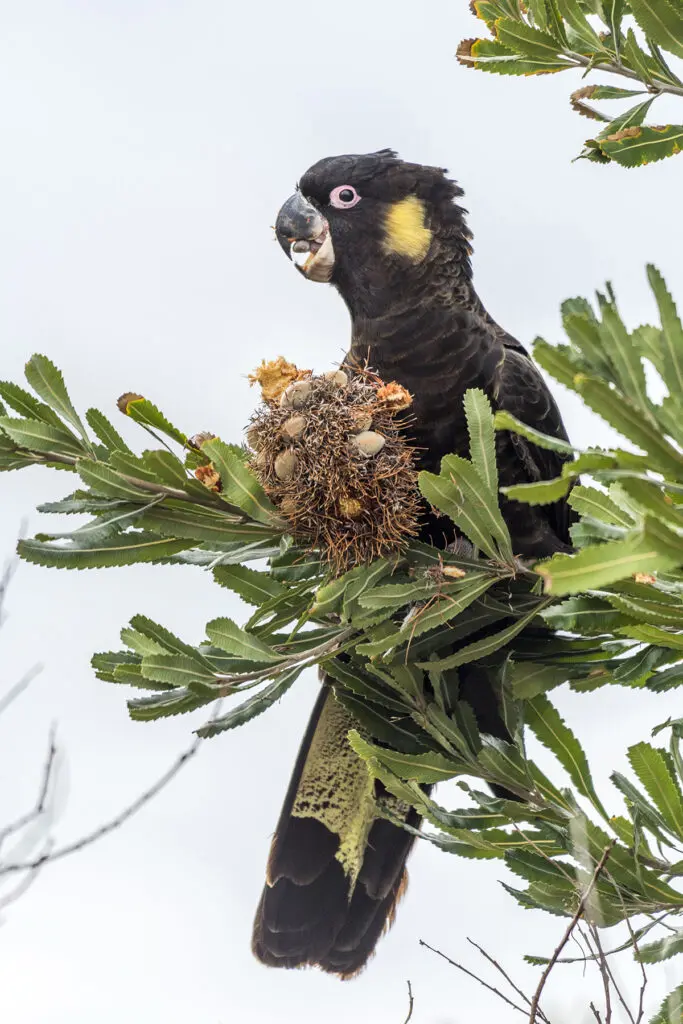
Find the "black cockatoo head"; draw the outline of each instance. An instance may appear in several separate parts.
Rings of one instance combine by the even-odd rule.
[[[363,155],[343,155],[322,159],[303,174],[296,192],[284,203],[277,217],[276,232],[279,243],[301,273],[310,280],[335,284],[353,314],[380,315],[388,303],[407,291],[413,293],[421,280],[442,277],[434,272],[440,266],[447,276],[453,273],[469,278],[470,235],[466,227],[463,210],[454,201],[464,193],[442,169],[405,162],[389,149]]]

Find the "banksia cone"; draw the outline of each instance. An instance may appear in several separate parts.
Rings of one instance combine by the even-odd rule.
[[[401,549],[417,531],[421,503],[417,486],[414,450],[403,437],[396,413],[409,407],[411,396],[396,383],[386,384],[369,371],[336,370],[317,377],[280,359],[271,364],[263,363],[256,376],[263,388],[263,402],[247,429],[247,440],[253,452],[251,467],[282,514],[290,523],[294,537],[322,553],[337,573]]]

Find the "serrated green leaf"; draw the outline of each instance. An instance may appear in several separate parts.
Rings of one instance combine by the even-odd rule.
[[[373,658],[405,643],[410,643],[419,636],[448,622],[459,615],[494,584],[495,578],[487,574],[472,573],[469,578],[444,586],[441,592],[442,596],[438,602],[414,610],[414,614],[403,622],[398,630],[391,629],[383,631],[383,635],[377,639],[363,642],[357,649],[366,656]]]
[[[206,631],[209,639],[219,648],[229,654],[254,662],[264,664],[274,664],[283,660],[283,656],[275,651],[255,635],[242,629],[228,618],[217,618],[206,624]]]
[[[496,457],[495,438],[491,406],[484,392],[480,389],[471,388],[465,393],[464,406],[469,439],[470,457],[472,464],[486,487],[492,502],[496,502],[498,490],[498,473]]]
[[[57,427],[39,420],[13,418],[15,417],[0,417],[0,429],[6,433],[16,444],[32,451],[77,457],[81,456],[85,453],[85,449],[75,436],[68,431],[66,427]]]
[[[219,566],[213,571],[214,578],[217,583],[235,592],[247,603],[258,607],[272,599],[289,596],[290,590],[275,580],[266,572],[261,572],[239,565],[233,566]]]
[[[43,401],[76,429],[87,445],[88,439],[84,426],[71,402],[66,389],[61,371],[45,356],[35,353],[27,363],[25,369],[25,376],[30,385]]]
[[[635,956],[640,962],[652,964],[661,962],[683,952],[683,930],[678,930],[673,933],[652,943],[640,946]]]
[[[681,1024],[683,1021],[683,984],[679,984],[664,1000],[659,1010],[655,1016],[651,1018],[649,1024]]]
[[[602,322],[599,326],[599,335],[603,350],[607,354],[614,369],[617,384],[638,409],[651,421],[646,389],[645,376],[638,349],[622,321],[614,304],[608,303],[602,305]]]
[[[151,697],[134,699],[128,702],[129,716],[136,721],[152,721],[162,718],[191,712],[209,703],[211,699],[204,695],[181,689],[174,688],[164,693]]]
[[[193,651],[191,656],[184,654],[149,653],[143,656],[141,666],[141,673],[144,678],[164,683],[171,686],[180,688],[189,686],[193,682],[203,682],[209,684],[215,683],[215,677],[208,667],[202,668],[203,659]]]
[[[512,49],[495,40],[489,39],[477,39],[473,43],[467,42],[467,46],[459,48],[457,55],[459,62],[467,66],[492,73],[510,75],[528,75],[542,73],[550,73],[566,69],[569,65],[565,61],[541,57],[521,56]]]
[[[608,384],[601,380],[578,374],[573,379],[573,387],[583,398],[587,405],[624,436],[648,454],[652,468],[673,474],[675,480],[683,471],[683,456],[663,438],[656,426],[645,420],[641,412],[622,394],[610,388]]]
[[[543,505],[556,502],[565,496],[571,487],[571,479],[567,477],[560,477],[531,483],[513,485],[501,488],[502,492],[509,498],[520,501],[530,505]]]
[[[641,742],[629,748],[628,753],[629,761],[638,778],[655,804],[671,832],[683,839],[683,797],[679,786],[676,782],[673,770],[664,751],[644,742]]]
[[[137,655],[127,651],[122,651],[118,652],[99,652],[92,656],[91,663],[97,677],[105,681],[113,682],[117,681],[114,675],[117,668],[122,665],[130,667],[135,667],[139,668],[140,663],[140,659]]]
[[[110,451],[118,451],[132,454],[132,451],[104,414],[96,408],[89,408],[86,413],[86,420],[93,431],[102,444]]]
[[[398,756],[419,756],[425,749],[424,734],[407,715],[390,716],[386,715],[386,705],[373,703],[365,698],[358,698],[346,689],[335,689],[335,698],[339,704],[343,706],[353,720],[366,735],[370,736]]]
[[[683,633],[677,632],[671,632],[667,630],[653,625],[642,624],[636,626],[628,625],[621,628],[620,632],[625,635],[642,642],[670,648],[675,651],[683,651]]]
[[[629,0],[631,11],[645,34],[666,50],[683,59],[683,11],[678,3],[665,0]]]
[[[463,532],[474,545],[493,559],[512,560],[511,540],[499,509],[489,498],[486,485],[470,461],[450,454],[442,459],[439,475],[424,471],[419,474],[418,483],[423,496],[435,507],[448,516]]]
[[[187,547],[187,541],[163,537],[143,531],[131,531],[123,535],[117,535],[106,539],[93,548],[81,548],[67,547],[57,543],[43,543],[37,540],[23,540],[19,542],[17,550],[23,559],[32,563],[50,567],[80,569],[121,566],[144,562],[164,562]]]
[[[376,745],[364,740],[356,730],[352,730],[348,736],[351,747],[360,758],[370,765],[375,761],[388,768],[400,778],[421,783],[433,783],[446,780],[462,773],[462,768],[459,764],[434,751],[416,755],[397,752]]]
[[[62,430],[66,430],[64,423],[53,409],[37,400],[34,396],[14,383],[0,381],[0,395],[11,409],[18,413],[21,417],[32,420],[38,420],[49,424]],[[2,416],[8,415],[3,407]]]
[[[613,541],[584,548],[576,555],[555,555],[549,560],[535,564],[535,570],[544,578],[544,592],[560,596],[596,589],[641,572],[649,573],[679,565],[682,558],[680,540],[656,520],[645,518],[641,528],[624,540]]]
[[[603,817],[607,819],[607,814],[595,790],[587,758],[576,737],[563,720],[557,710],[542,693],[525,703],[525,721],[540,742],[554,754],[568,773],[578,791],[590,801]]]
[[[141,425],[154,431],[159,431],[169,437],[183,447],[187,440],[186,435],[176,428],[153,403],[141,396],[130,394],[121,399],[119,407],[123,413]]]
[[[596,488],[582,485],[577,485],[573,490],[568,500],[573,509],[583,516],[589,516],[602,522],[619,526],[630,530],[634,525],[635,521],[633,517],[606,494]]]
[[[269,530],[259,523],[247,522],[219,508],[214,509],[200,506],[187,502],[168,499],[161,505],[157,504],[145,510],[142,521],[145,526],[162,534],[186,537],[198,542],[202,541],[216,546],[219,551],[222,544],[259,542],[273,544],[280,538],[273,530]]]
[[[76,468],[81,480],[97,494],[137,501],[148,501],[150,496],[150,490],[146,488],[137,486],[123,474],[106,464],[92,459],[82,458],[78,462]]]
[[[496,430],[509,430],[531,441],[539,447],[571,455],[575,450],[570,443],[550,435],[545,434],[528,426],[505,410],[494,413],[494,426]]]
[[[640,166],[661,160],[681,152],[683,148],[683,125],[666,125],[662,126],[643,126],[635,128],[624,137],[603,139],[600,144],[603,153],[615,162],[625,167]]]
[[[531,622],[544,609],[544,603],[539,603],[527,613],[502,630],[467,645],[449,656],[428,662],[418,662],[418,667],[428,670],[446,671],[464,664],[481,659],[488,656],[507,644]]]
[[[131,618],[130,625],[132,629],[157,645],[167,652],[173,654],[182,655],[195,660],[197,667],[211,673],[211,667],[195,648],[183,641],[176,635],[166,628],[144,615],[138,614]],[[147,653],[154,653],[152,650]]]
[[[345,662],[336,657],[327,661],[325,667],[325,673],[346,690],[359,697],[383,706],[389,710],[405,715],[407,709],[404,701],[395,699],[388,694],[387,688],[356,664]]]
[[[536,664],[525,662],[515,662],[512,667],[510,677],[513,695],[518,699],[525,700],[546,692],[566,682],[569,676],[568,670],[560,666]]]
[[[541,58],[545,60],[555,61],[561,53],[562,47],[562,42],[555,39],[551,34],[532,27],[520,21],[506,18],[496,19],[494,28],[498,41],[512,50],[525,56]]]
[[[240,726],[266,711],[282,697],[300,675],[301,669],[297,667],[284,673],[241,704],[230,710],[227,714],[212,720],[196,731],[197,735],[204,739]]]
[[[278,515],[275,507],[265,493],[258,480],[231,448],[218,438],[203,442],[201,451],[210,458],[221,479],[222,489],[220,496],[229,503],[239,508],[252,518],[274,528],[283,528],[284,524]]]
[[[678,398],[683,394],[683,327],[674,302],[662,276],[655,266],[648,264],[647,269],[648,280],[658,305],[662,327],[659,337],[663,360],[663,372],[670,391]]]

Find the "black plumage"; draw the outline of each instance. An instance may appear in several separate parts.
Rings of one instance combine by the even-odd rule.
[[[414,395],[409,433],[419,448],[421,467],[438,472],[441,458],[452,451],[467,457],[469,445],[463,408],[464,392],[473,386],[485,390],[494,410],[504,409],[546,434],[567,438],[555,401],[523,346],[499,327],[486,311],[472,285],[470,233],[459,200],[463,192],[441,169],[403,162],[388,149],[372,154],[326,158],[309,169],[279,215],[276,229],[280,243],[306,277],[335,285],[351,315],[350,365],[370,365],[385,381],[396,380]],[[349,860],[349,839],[339,823],[354,805],[346,797],[363,789],[344,748],[343,720],[331,686],[324,684],[309,722],[273,841],[266,884],[256,916],[253,948],[264,964],[290,967],[312,964],[348,978],[366,963],[405,886],[405,862],[414,838],[410,833],[384,820],[367,821],[353,833],[362,848],[357,861]],[[566,501],[535,507],[504,499],[501,506],[518,555],[540,557],[569,548],[570,513]],[[518,436],[504,431],[496,439],[501,486],[551,478],[561,473],[563,455],[538,447]],[[494,686],[476,663],[461,672],[461,698],[471,702],[482,730],[505,738]],[[442,547],[454,537],[425,510],[423,537]],[[313,806],[307,796],[322,762],[322,798]],[[339,756],[339,775],[330,770],[330,749]],[[408,824],[419,825],[418,814],[410,810]],[[334,722],[332,745],[327,722]],[[327,729],[325,746],[318,742]]]

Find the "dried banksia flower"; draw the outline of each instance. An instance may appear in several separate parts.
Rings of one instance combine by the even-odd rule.
[[[368,370],[336,370],[316,377],[281,360],[287,371],[279,377],[281,388],[275,397],[269,372],[267,389],[263,388],[264,402],[252,419],[246,435],[253,452],[251,467],[300,542],[320,551],[336,573],[399,550],[417,533],[421,502],[417,486],[414,450],[400,432],[407,420],[394,414],[407,408],[412,398],[399,384],[386,384]]]
[[[282,394],[291,383],[310,375],[310,371],[301,371],[293,364],[287,361],[280,355],[274,360],[269,361],[263,360],[261,364],[248,378],[251,385],[258,383],[261,388],[262,397],[265,402],[274,404],[280,400]]]

